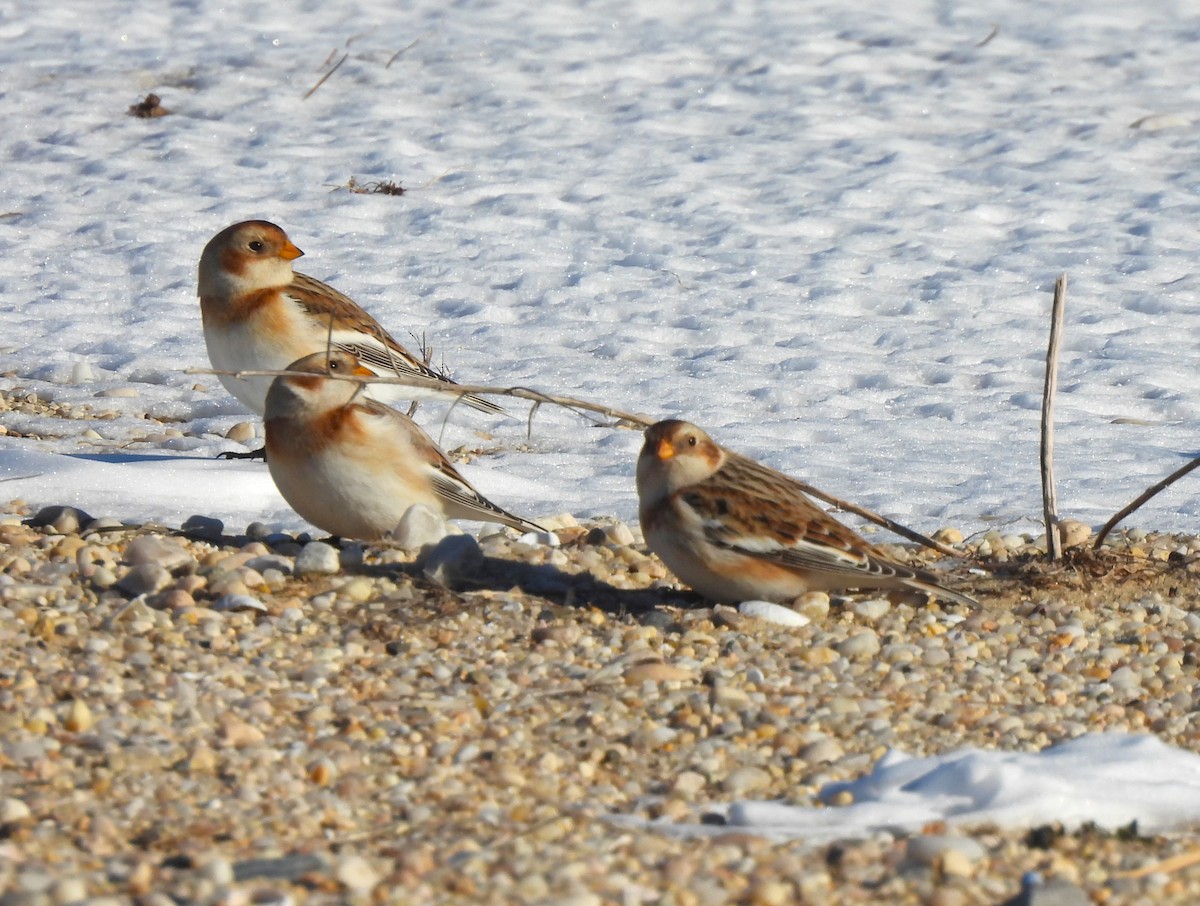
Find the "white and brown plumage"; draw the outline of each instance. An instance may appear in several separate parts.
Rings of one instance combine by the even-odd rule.
[[[198,287],[207,349],[212,366],[218,371],[281,370],[295,360],[331,347],[355,353],[362,365],[378,376],[417,376],[439,380],[448,386],[447,391],[391,385],[374,384],[372,395],[389,402],[434,397],[457,399],[452,383],[414,357],[353,300],[317,279],[293,271],[292,262],[303,254],[280,227],[267,221],[253,220],[232,225],[211,238],[200,257]],[[270,377],[234,378],[224,374],[218,376],[226,389],[256,413],[263,414]],[[500,406],[468,394],[462,401],[484,412],[502,412]]]
[[[719,446],[702,429],[682,420],[665,420],[648,428],[637,466],[640,520],[647,544],[682,581],[707,598],[728,604],[754,599],[789,601],[808,591],[856,589],[915,590],[974,606],[973,599],[943,587],[928,573],[895,562],[845,526],[816,507],[792,478]]]
[[[404,414],[363,395],[362,381],[338,379],[329,375],[366,378],[372,375],[351,353],[338,351],[310,355],[290,364],[287,370],[301,373],[276,377],[266,396],[265,432],[269,471],[282,495],[300,516],[332,535],[368,540],[380,538],[395,528],[408,507],[420,503],[446,518],[500,523],[525,531],[542,531],[537,525],[512,514],[487,500],[463,478],[429,436]]]

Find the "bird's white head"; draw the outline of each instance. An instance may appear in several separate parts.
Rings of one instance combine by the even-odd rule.
[[[363,388],[359,380],[336,380],[329,377],[365,378],[374,377],[374,373],[362,366],[355,355],[341,350],[333,350],[328,353],[320,352],[302,358],[288,366],[287,371],[296,373],[278,377],[272,383],[266,398],[266,418],[289,417],[301,413],[311,415],[348,405]]]
[[[644,444],[637,463],[637,484],[641,505],[646,506],[680,490],[703,481],[719,470],[725,459],[725,453],[702,429],[685,421],[672,419],[658,422],[646,430]]]
[[[199,265],[199,295],[203,298],[228,298],[272,288],[288,286],[293,280],[292,261],[304,254],[289,239],[284,230],[272,223],[260,220],[251,220],[229,226],[211,239],[203,251]]]

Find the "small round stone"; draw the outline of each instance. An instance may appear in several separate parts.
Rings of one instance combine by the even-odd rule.
[[[294,567],[296,574],[301,575],[323,574],[330,575],[340,573],[341,566],[337,549],[323,542],[315,541],[305,545],[296,557]]]

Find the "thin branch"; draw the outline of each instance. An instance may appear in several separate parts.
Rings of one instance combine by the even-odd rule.
[[[415,38],[411,43],[397,51],[389,58],[384,68],[387,69],[403,54],[416,45],[421,39],[419,36],[416,40]]]
[[[1196,458],[1152,486],[1115,514],[1100,530],[1093,545],[1093,549],[1099,549],[1104,540],[1111,530],[1125,518],[1154,496],[1176,481],[1200,466],[1200,458]]]
[[[320,80],[302,97],[302,101],[306,100],[310,97],[342,66],[349,56],[349,52],[346,52]]]
[[[583,400],[521,387],[505,387],[452,383],[418,375],[366,378],[355,376],[330,374],[328,379],[351,380],[361,383],[397,384],[435,390],[447,395],[498,395],[522,399],[533,403],[529,417],[529,429],[531,434],[534,415],[544,404],[556,405],[579,414],[586,412],[596,413],[614,421],[615,425],[624,424],[646,428],[658,421],[650,417]],[[795,479],[804,492],[841,510],[855,514],[914,542],[937,551],[948,557],[958,558],[963,556],[962,552],[925,536],[888,518],[824,492],[802,481]],[[234,372],[194,368],[186,370],[187,374],[211,374],[231,376],[237,378],[289,375],[294,372],[275,370],[247,370]]]
[[[617,422],[625,422],[647,428],[656,421],[648,416],[627,412],[599,404],[522,387],[503,387],[455,383],[418,375],[366,378],[355,376],[327,375],[332,379],[414,387],[437,391],[448,397],[453,395],[478,394],[505,396],[531,401],[539,404],[549,403],[572,410],[598,413]],[[241,379],[248,377],[275,377],[294,373],[283,370],[244,370],[235,372],[195,368],[186,370],[188,374],[211,374],[231,376]]]
[[[797,482],[805,493],[829,503],[838,509],[858,515],[914,542],[937,551],[949,557],[956,558],[963,558],[963,552],[923,535],[879,514],[831,495],[791,476]]]
[[[975,48],[982,48],[988,44],[1000,33],[1000,25],[993,23],[989,34],[975,44]]]
[[[1044,517],[1047,536],[1047,552],[1050,560],[1057,561],[1062,557],[1061,542],[1058,531],[1058,521],[1053,459],[1053,421],[1054,399],[1057,387],[1058,362],[1064,313],[1067,278],[1065,272],[1056,280],[1052,308],[1052,320],[1046,362],[1046,372],[1041,414],[1041,442],[1040,461]]]
[[[1169,873],[1185,869],[1200,863],[1200,849],[1192,849],[1159,861],[1148,864],[1135,869],[1119,872],[1114,876],[1123,878],[1140,879],[1152,874],[1163,873]]]

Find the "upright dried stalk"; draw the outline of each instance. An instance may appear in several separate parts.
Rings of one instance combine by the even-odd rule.
[[[1046,529],[1048,557],[1052,560],[1059,560],[1062,554],[1059,534],[1053,458],[1053,415],[1054,399],[1057,387],[1057,372],[1064,312],[1067,278],[1064,272],[1056,281],[1052,309],[1052,320],[1046,362],[1046,369],[1041,418],[1041,439],[1040,460],[1044,518]]]

